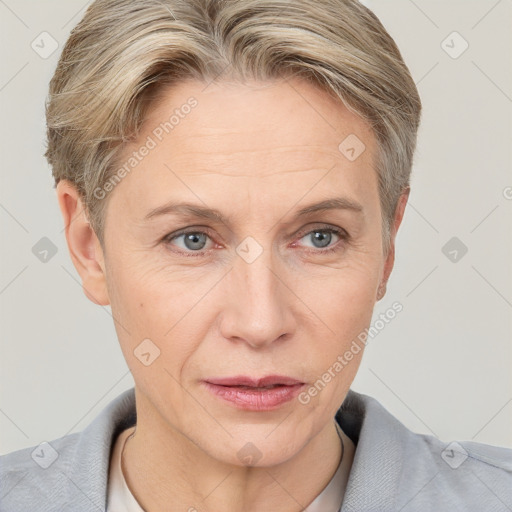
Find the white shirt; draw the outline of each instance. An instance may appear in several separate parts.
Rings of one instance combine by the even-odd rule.
[[[107,494],[108,493],[107,512],[145,512],[134,496],[131,492],[125,480],[121,465],[121,456],[126,440],[133,432],[136,427],[132,427],[121,432],[117,438],[112,454],[109,474]],[[339,512],[341,507],[346,483],[346,471],[343,470],[351,463],[350,450],[345,446],[345,451],[342,463],[340,463],[336,472],[328,484],[309,506],[304,509],[304,512]]]

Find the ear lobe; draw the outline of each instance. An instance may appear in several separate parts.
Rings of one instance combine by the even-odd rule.
[[[60,180],[56,188],[60,210],[63,218],[68,249],[73,263],[81,278],[83,290],[88,299],[99,305],[106,305],[110,304],[107,288],[103,250],[95,232],[90,225],[83,203],[75,186],[67,180]]]

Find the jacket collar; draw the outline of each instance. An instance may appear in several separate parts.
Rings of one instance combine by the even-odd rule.
[[[341,512],[345,512],[373,510],[381,512],[389,512],[397,510],[396,504],[404,457],[404,438],[411,432],[394,417],[376,400],[366,395],[350,390],[336,415],[336,419],[344,431],[353,441],[356,445],[356,450],[346,489]]]
[[[70,461],[68,476],[72,483],[68,487],[68,494],[67,503],[73,504],[73,508],[76,512],[105,511],[107,504],[107,488],[110,460],[116,437],[124,430],[136,424],[135,393],[135,388],[127,390],[110,402],[96,418],[80,433],[74,454]]]

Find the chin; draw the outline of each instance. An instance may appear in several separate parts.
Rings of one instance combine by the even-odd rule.
[[[224,443],[218,443],[212,444],[212,438],[208,438],[206,441],[207,446],[205,451],[213,458],[223,463],[240,467],[270,467],[279,465],[285,463],[295,455],[300,449],[297,437],[292,430],[282,428],[281,436],[274,432],[269,435],[275,427],[268,425],[258,425],[259,432],[254,431],[254,435],[247,435],[239,436],[235,435]],[[291,438],[295,441],[293,443],[289,442]]]

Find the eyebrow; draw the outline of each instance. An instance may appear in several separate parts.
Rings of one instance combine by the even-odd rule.
[[[229,225],[229,219],[224,216],[219,210],[205,207],[190,203],[180,203],[171,201],[150,211],[143,219],[149,220],[159,216],[173,214],[207,219]],[[297,211],[296,218],[304,217],[315,213],[332,210],[348,210],[360,214],[364,214],[364,209],[361,204],[348,198],[342,197],[337,197],[328,199],[315,203],[306,206]]]

